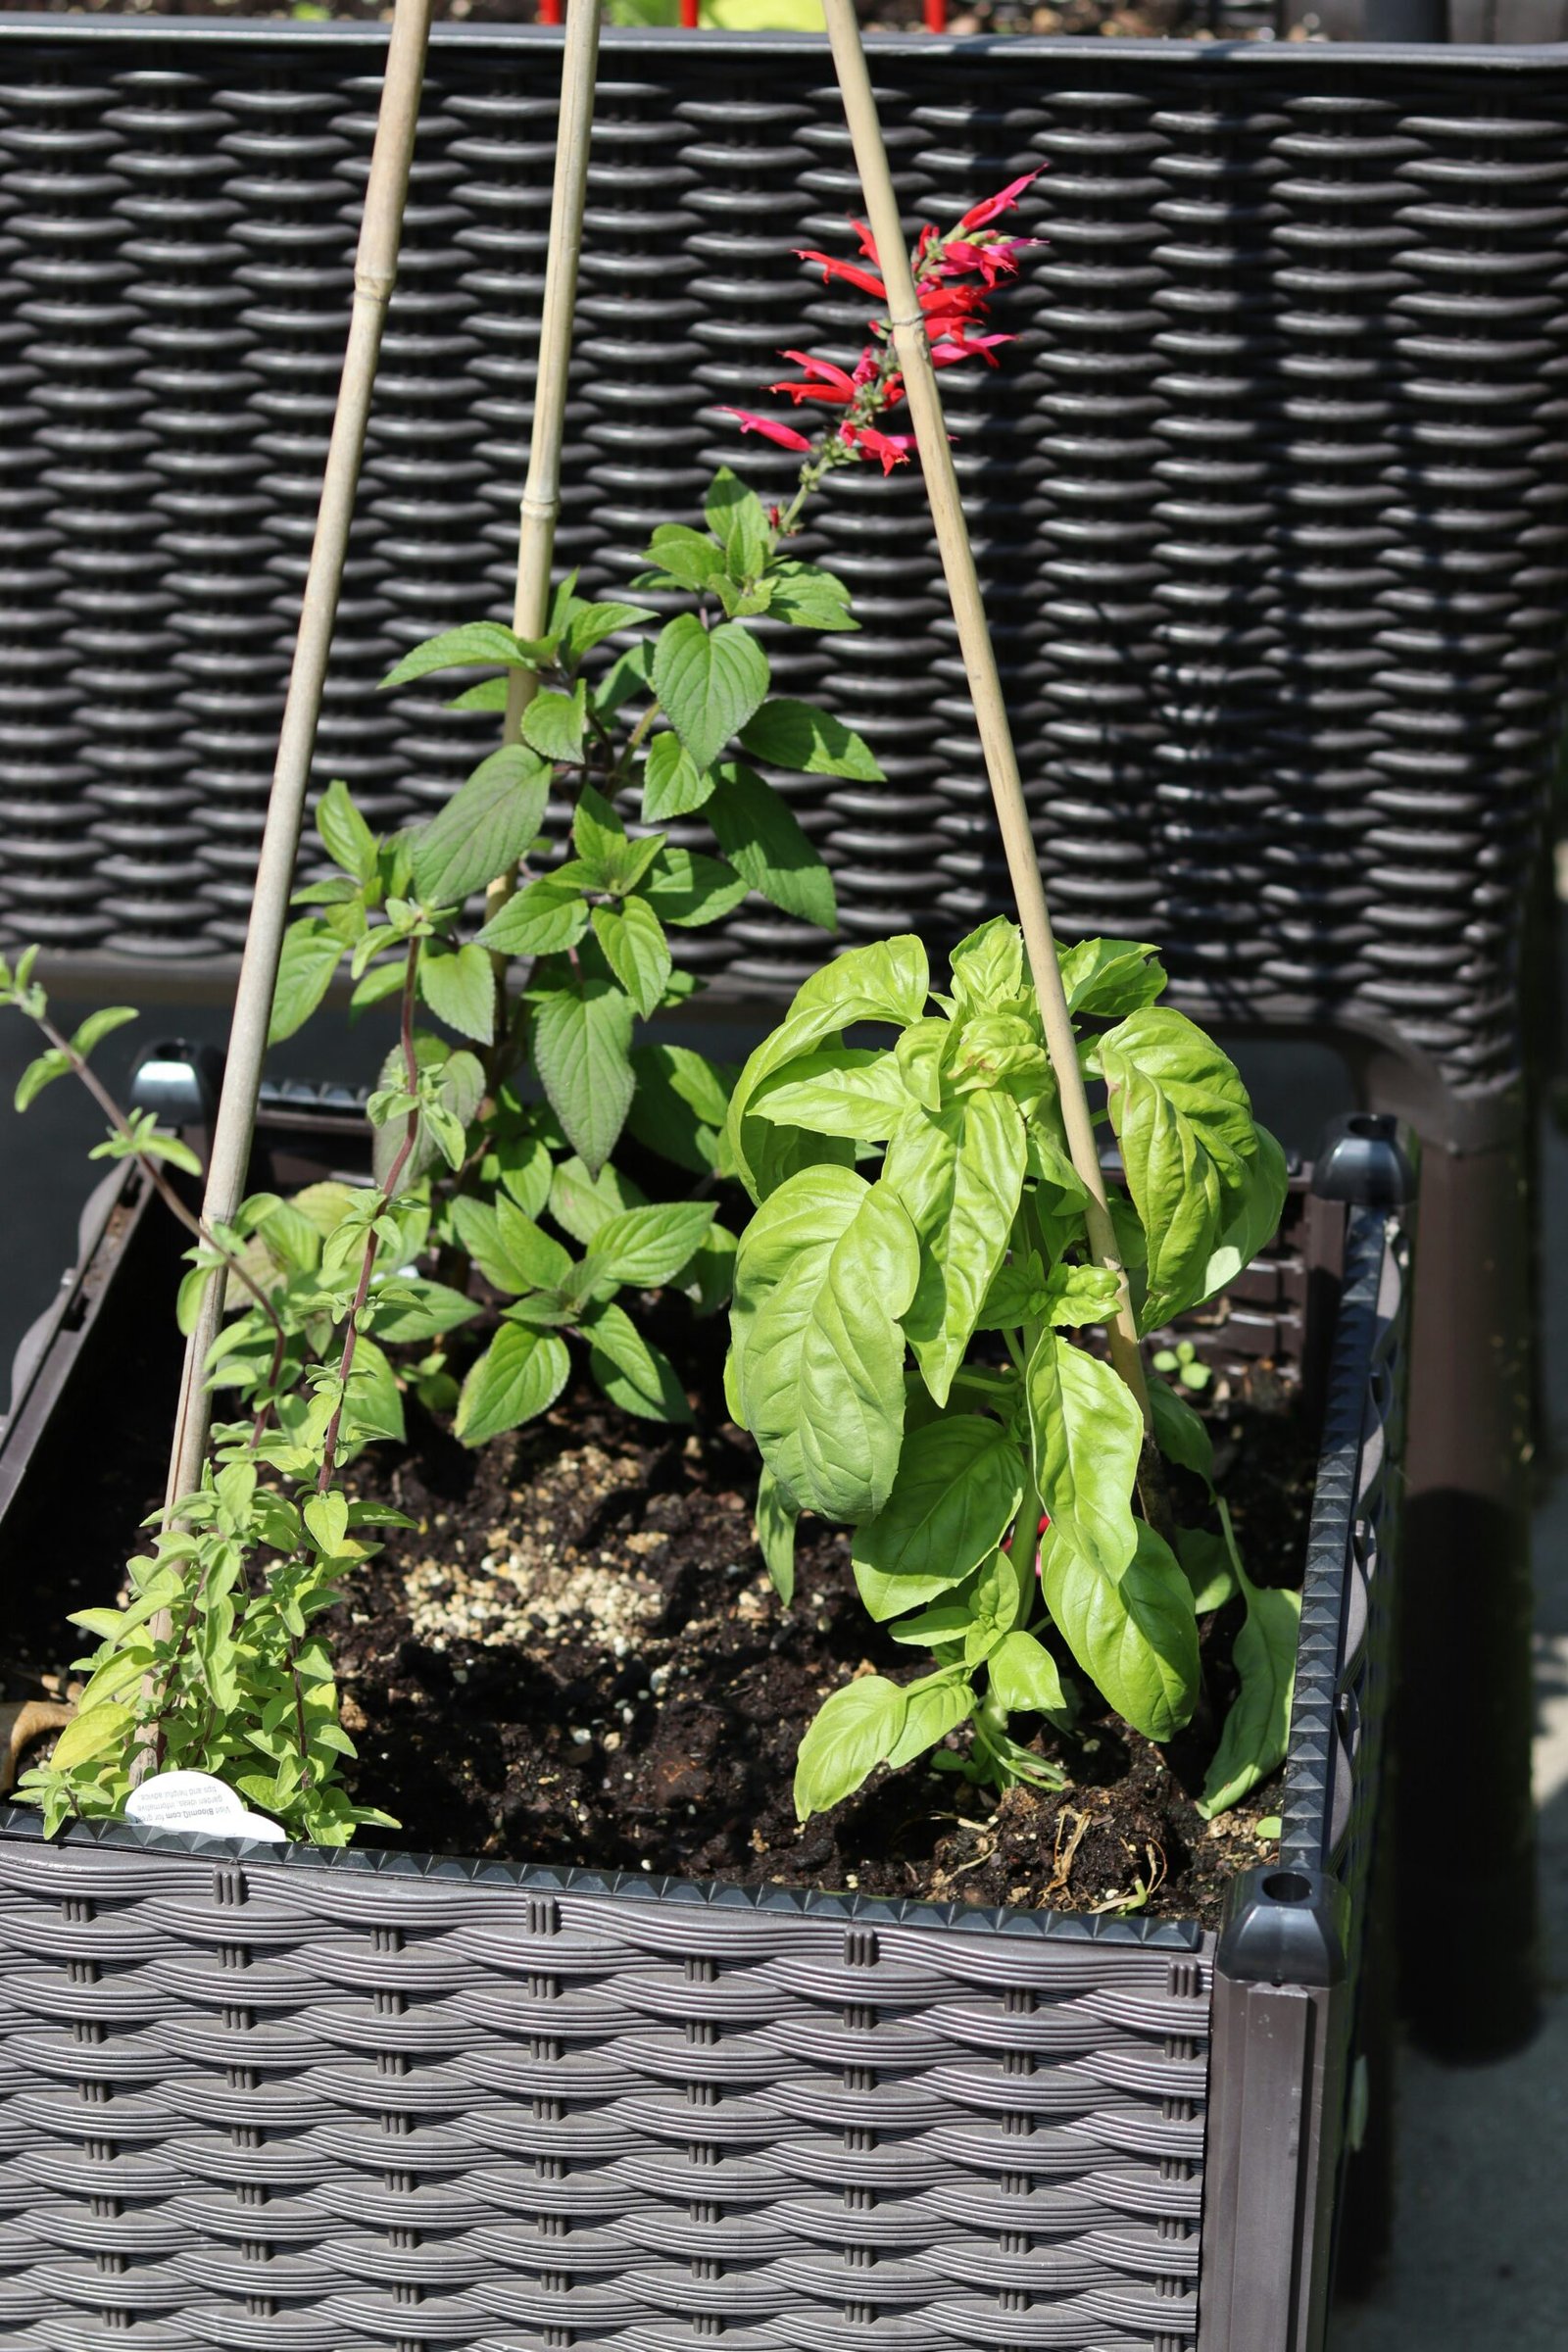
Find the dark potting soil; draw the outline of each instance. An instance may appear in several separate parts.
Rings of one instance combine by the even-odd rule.
[[[472,1455],[414,1407],[407,1452],[362,1459],[349,1484],[399,1505],[417,1525],[392,1535],[332,1620],[347,1726],[359,1744],[355,1793],[399,1817],[387,1843],[421,1850],[881,1894],[1218,1919],[1227,1878],[1267,1853],[1256,1825],[1277,1809],[1277,1784],[1211,1826],[1194,1808],[1214,1731],[1160,1750],[1112,1720],[1088,1716],[1070,1740],[1038,1726],[1037,1745],[1070,1770],[1067,1791],[995,1794],[920,1765],[877,1777],[834,1814],[798,1825],[791,1800],[796,1747],[822,1697],[858,1671],[907,1678],[922,1668],[868,1619],[856,1593],[846,1535],[808,1517],[801,1524],[794,1607],[779,1603],[752,1537],[756,1451],[723,1415],[716,1331],[661,1331],[690,1386],[697,1426],[673,1431],[624,1416],[584,1381],[543,1420]],[[1265,1366],[1239,1396],[1218,1392],[1211,1411],[1225,1489],[1252,1573],[1266,1583],[1299,1582],[1314,1467],[1295,1414]],[[1205,1622],[1206,1671],[1220,1716],[1234,1687],[1228,1658],[1241,1604]]]

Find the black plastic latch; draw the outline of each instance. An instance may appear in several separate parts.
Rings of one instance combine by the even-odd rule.
[[[1328,1988],[1344,1981],[1349,1905],[1347,1891],[1330,1873],[1276,1864],[1249,1870],[1232,1884],[1216,1957],[1218,1972],[1235,1983]]]
[[[1409,1127],[1390,1113],[1355,1112],[1333,1120],[1327,1128],[1313,1163],[1312,1190],[1317,1197],[1377,1210],[1389,1210],[1411,1204],[1416,1195],[1419,1143]]]
[[[174,1128],[211,1128],[216,1117],[225,1059],[218,1047],[176,1039],[161,1041],[147,1048],[136,1060],[130,1080],[130,1102],[136,1110],[151,1110],[162,1124]]]

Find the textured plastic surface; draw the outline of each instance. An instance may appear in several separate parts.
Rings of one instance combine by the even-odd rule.
[[[1214,1939],[1190,1923],[1100,1919],[739,1889],[354,1849],[339,1856],[98,1825],[45,1848],[33,1814],[0,1808],[0,2327],[17,2352],[107,2352],[130,2333],[190,2352],[280,2344],[287,2351],[678,2352],[718,2333],[742,2352],[837,2352],[851,2338],[902,2352],[934,2339],[988,2352],[1193,2352],[1204,2183],[1206,2079]],[[1364,1319],[1336,1352],[1330,1449],[1378,1417],[1368,1379],[1376,1329]],[[1292,1761],[1306,1777],[1292,1824],[1309,1838],[1319,1775],[1317,1735],[1303,1718]],[[1330,1607],[1328,1506],[1313,1537],[1324,1608]],[[304,1098],[284,1110],[277,1149],[301,1150]],[[1363,1489],[1354,1466],[1332,1494],[1348,1541],[1344,1501]],[[1368,1248],[1382,1251],[1383,1219],[1356,1214]],[[1300,1316],[1282,1320],[1282,1355],[1301,1346]],[[1302,1689],[1319,1672],[1302,1642]],[[1339,2118],[1315,2116],[1333,2148]]]
[[[1181,1000],[1396,1029],[1461,1092],[1485,1094],[1514,1072],[1516,914],[1561,713],[1560,618],[1568,577],[1563,371],[1568,349],[1568,52],[1359,50],[1297,43],[879,41],[874,72],[909,210],[952,213],[1012,173],[1043,166],[1027,226],[1047,238],[1004,304],[1019,340],[978,387],[944,380],[1046,866],[1063,931],[1112,930],[1167,943]],[[0,23],[0,929],[61,949],[203,968],[239,943],[340,350],[383,35],[379,29],[25,18]],[[623,584],[650,522],[691,509],[716,461],[782,483],[788,460],[735,434],[716,407],[754,404],[786,342],[851,348],[865,305],[813,285],[790,248],[843,239],[857,190],[824,49],[808,39],[609,35],[606,41],[560,551],[596,584]],[[417,635],[506,602],[541,278],[559,35],[437,28],[399,289],[393,307],[318,758],[386,825],[444,797],[490,731],[422,691],[380,698],[375,680]],[[816,546],[860,594],[859,636],[784,635],[779,675],[862,725],[888,768],[886,786],[797,779],[790,796],[836,871],[847,940],[917,926],[936,950],[1000,904],[1004,875],[917,478],[835,477]],[[818,956],[821,940],[755,903],[688,950],[735,992],[783,992]]]

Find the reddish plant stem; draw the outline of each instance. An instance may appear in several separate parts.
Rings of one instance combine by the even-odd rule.
[[[372,1229],[367,1236],[356,1292],[350,1313],[339,1370],[339,1400],[326,1428],[321,1465],[317,1482],[318,1494],[329,1491],[334,1473],[343,1409],[358,1343],[360,1317],[366,1305],[380,1240]],[[419,949],[418,938],[410,941],[401,1001],[400,1033],[408,1091],[417,1093],[418,1071],[413,1029]],[[416,1141],[420,1124],[417,1105],[408,1113],[406,1136],[391,1165],[374,1210],[378,1219],[390,1205]]]

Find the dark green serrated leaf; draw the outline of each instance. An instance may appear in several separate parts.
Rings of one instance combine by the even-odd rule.
[[[576,974],[570,984],[532,999],[532,1033],[535,1066],[549,1102],[567,1139],[595,1174],[611,1154],[625,1123],[635,1085],[628,1057],[633,1032],[633,1007],[621,989],[612,981]]]
[[[534,880],[510,900],[477,935],[476,946],[510,956],[541,956],[564,952],[579,942],[589,927],[590,908],[579,884],[553,875]]]
[[[646,822],[657,823],[697,810],[710,799],[716,781],[710,768],[699,768],[674,732],[655,734],[649,746],[644,777],[642,812]]]
[[[768,664],[760,645],[743,625],[727,621],[709,631],[693,614],[682,614],[667,624],[656,644],[652,681],[669,721],[698,767],[707,767],[763,702],[769,681]]]
[[[473,1364],[464,1382],[456,1415],[455,1432],[464,1444],[474,1447],[540,1415],[556,1400],[569,1376],[570,1363],[565,1344],[554,1333],[533,1331],[512,1322],[500,1328],[488,1350]]]
[[[881,768],[865,740],[835,717],[808,705],[787,698],[769,700],[740,726],[740,740],[751,756],[787,770],[831,775],[868,782],[885,781]]]
[[[788,913],[831,931],[838,924],[833,881],[819,855],[781,797],[752,769],[739,761],[723,760],[715,768],[716,788],[707,809],[714,834],[734,867],[754,889]]]
[[[269,1032],[269,1043],[275,1045],[294,1035],[318,1008],[325,997],[343,955],[342,942],[316,917],[307,917],[290,924],[284,934]]]
[[[488,757],[429,823],[413,840],[413,869],[416,889],[426,906],[459,905],[494,880],[510,872],[537,837],[545,810],[551,774],[537,754],[525,745],[510,745]]]
[[[456,951],[428,944],[418,965],[418,984],[423,1000],[438,1017],[466,1036],[488,1046],[494,1037],[496,995],[495,971],[488,954],[479,945],[471,944]]]
[[[382,681],[383,690],[394,688],[437,672],[459,667],[500,665],[511,668],[536,669],[553,657],[554,645],[550,639],[537,642],[520,640],[513,630],[496,622],[480,621],[462,625],[426,640],[404,656]]]
[[[623,900],[617,908],[597,906],[592,911],[592,925],[608,963],[639,1012],[646,1017],[659,1009],[673,966],[669,947],[658,915],[646,900],[634,895]]]

